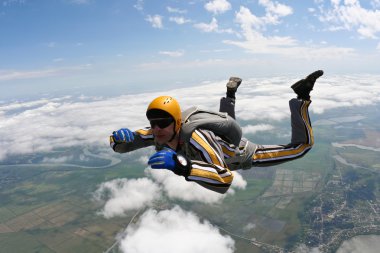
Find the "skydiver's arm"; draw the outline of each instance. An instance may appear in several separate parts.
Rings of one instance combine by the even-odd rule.
[[[208,163],[202,161],[192,160],[182,154],[178,154],[174,151],[168,148],[166,148],[157,152],[149,158],[148,164],[154,169],[167,169],[172,171],[178,175],[184,176],[187,181],[193,181],[208,189],[215,191],[219,193],[225,193],[228,189],[231,183],[233,176],[231,172],[227,169],[214,164]]]
[[[191,160],[191,169],[185,177],[187,181],[193,181],[208,189],[215,191],[219,193],[225,193],[229,188],[231,184],[233,179],[233,175],[224,161],[223,154],[220,147],[214,140],[215,136],[211,133],[205,131],[197,130],[192,134],[192,138],[190,140],[190,145],[201,154],[200,156],[203,160]]]
[[[204,187],[208,189],[222,194],[226,192],[229,188],[232,182],[233,178],[233,174],[227,168],[223,168],[213,164],[207,163],[200,161],[196,161],[192,160],[191,163],[191,169],[189,175],[185,178],[189,181],[193,181]]]
[[[122,153],[130,152],[138,149],[154,145],[154,140],[151,129],[149,128],[143,128],[145,129],[140,129],[134,132],[133,133],[134,137],[132,141],[126,142],[118,142],[116,141],[114,136],[112,134],[110,137],[110,145],[111,147],[115,152]]]

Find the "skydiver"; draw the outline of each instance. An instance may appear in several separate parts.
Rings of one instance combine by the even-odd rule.
[[[308,109],[311,102],[310,93],[317,79],[324,74],[322,70],[318,70],[290,86],[298,97],[289,101],[291,116],[291,125],[292,131],[291,142],[286,145],[263,145],[255,144],[242,137],[240,127],[236,127],[235,114],[235,94],[242,80],[236,77],[231,77],[227,84],[226,96],[220,100],[220,113],[209,113],[192,109],[182,112],[176,99],[170,96],[161,96],[154,99],[149,105],[146,112],[146,116],[151,126],[134,131],[127,128],[122,128],[113,132],[110,138],[110,146],[115,152],[123,153],[150,146],[155,146],[157,152],[150,157],[148,163],[153,169],[168,169],[190,181],[194,181],[204,187],[219,193],[225,193],[231,185],[233,178],[231,171],[259,166],[270,166],[300,158],[306,154],[312,147],[314,143],[314,138],[309,116]],[[226,129],[216,129],[212,123],[215,115],[222,115],[228,114],[224,119],[227,124]],[[204,122],[196,126],[195,122]],[[220,128],[219,121],[216,125]],[[197,127],[191,128],[192,124]]]

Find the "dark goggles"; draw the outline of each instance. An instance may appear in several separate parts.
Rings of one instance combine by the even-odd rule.
[[[167,127],[173,122],[175,121],[171,118],[154,118],[156,119],[151,119],[149,120],[151,127],[152,128],[153,128],[157,125],[158,127],[162,129]]]

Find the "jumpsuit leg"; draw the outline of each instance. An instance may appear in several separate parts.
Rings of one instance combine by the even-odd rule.
[[[220,101],[220,107],[219,112],[225,112],[231,117],[235,119],[235,99],[228,97],[222,97]]]
[[[309,117],[308,108],[311,102],[311,101],[296,99],[291,99],[289,103],[291,114],[291,122],[292,134],[291,143],[286,145],[257,145],[252,157],[252,166],[269,166],[281,163],[299,158],[306,154],[312,147],[314,143],[313,133]]]

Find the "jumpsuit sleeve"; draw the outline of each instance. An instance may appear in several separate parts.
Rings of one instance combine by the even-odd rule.
[[[195,130],[192,135],[190,142],[191,147],[198,153],[198,159],[192,159],[192,157],[188,157],[191,161],[191,168],[188,175],[186,176],[186,180],[196,182],[206,188],[219,193],[225,193],[229,188],[233,179],[233,175],[224,160],[223,152],[221,147],[216,140],[214,134],[209,131]]]
[[[115,152],[122,153],[130,152],[138,149],[154,145],[154,139],[151,128],[147,127],[148,128],[145,128],[134,131],[135,137],[133,141],[128,143],[115,143],[114,139],[112,135],[110,137],[110,145],[113,149]]]

